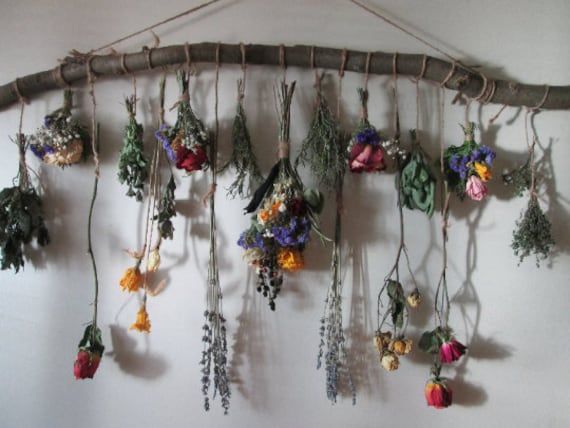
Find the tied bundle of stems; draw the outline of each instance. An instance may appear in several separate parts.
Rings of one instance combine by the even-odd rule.
[[[323,239],[328,240],[321,232],[318,223],[317,216],[322,209],[324,200],[321,193],[315,190],[305,189],[298,175],[292,166],[289,157],[290,110],[295,81],[290,85],[283,81],[276,95],[279,105],[280,120],[279,125],[279,159],[270,172],[267,178],[255,192],[249,204],[245,209],[245,213],[254,213],[251,226],[241,234],[237,244],[246,250],[245,257],[256,270],[258,281],[257,290],[269,299],[269,307],[275,311],[275,301],[280,291],[283,280],[283,271],[298,271],[304,267],[303,251],[308,243],[311,229]]]
[[[537,172],[537,168],[535,159],[536,133],[533,137],[532,143],[530,142],[528,134],[528,112],[525,121],[525,131],[529,154],[528,167],[530,174],[530,182],[528,187],[529,199],[527,207],[516,224],[511,245],[515,255],[519,258],[519,266],[525,258],[531,255],[535,255],[536,266],[539,267],[541,260],[546,260],[550,255],[555,242],[552,236],[551,228],[552,226],[550,221],[542,209],[538,199]]]
[[[217,182],[217,152],[219,128],[218,115],[218,98],[219,64],[216,69],[215,90],[215,130],[210,147],[211,169],[211,190],[209,194],[210,217],[209,228],[209,238],[210,242],[206,300],[207,308],[204,313],[205,322],[202,328],[204,347],[200,361],[202,376],[202,392],[204,396],[204,407],[207,412],[210,408],[210,402],[209,391],[212,384],[211,372],[213,371],[213,388],[212,397],[220,396],[221,405],[224,410],[224,414],[228,414],[231,393],[227,368],[228,358],[227,359],[226,320],[223,315],[222,304],[223,297],[219,279],[219,271],[217,259],[217,234],[215,210],[215,190]]]
[[[126,184],[128,188],[126,195],[130,197],[134,197],[140,203],[143,199],[144,186],[149,177],[149,162],[144,153],[143,126],[136,121],[136,95],[125,98],[125,104],[129,117],[129,121],[125,128],[125,134],[123,140],[123,146],[120,154],[119,163],[118,179],[121,184]]]
[[[339,131],[339,125],[337,120],[332,112],[324,95],[322,89],[322,82],[325,76],[324,72],[319,75],[317,72],[314,86],[316,93],[315,106],[313,116],[308,134],[303,142],[301,150],[295,161],[295,169],[300,164],[304,166],[308,163],[311,171],[321,185],[330,190],[334,191],[336,187],[339,176],[344,176],[347,161],[346,150],[347,145],[340,140],[343,136]],[[344,144],[345,145],[344,152],[339,153],[339,147]]]
[[[0,266],[2,270],[13,268],[17,274],[24,265],[24,248],[32,243],[33,238],[42,247],[48,244],[50,240],[47,228],[45,224],[41,198],[35,188],[31,185],[25,156],[28,144],[28,140],[21,130],[21,123],[20,130],[13,141],[19,148],[19,163],[18,174],[14,181],[17,181],[17,185],[3,189],[0,193]]]
[[[245,77],[237,81],[238,93],[238,98],[236,115],[233,122],[231,138],[232,144],[232,154],[229,162],[220,169],[222,173],[231,166],[235,171],[236,177],[227,190],[227,195],[233,198],[239,195],[242,199],[250,195],[255,185],[261,182],[263,178],[258,165],[256,157],[253,151],[250,134],[248,130],[245,111],[243,103],[245,95]]]

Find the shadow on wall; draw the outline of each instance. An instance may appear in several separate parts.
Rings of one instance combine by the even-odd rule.
[[[164,374],[168,368],[168,366],[164,358],[150,350],[149,336],[145,335],[145,349],[141,351],[137,349],[137,340],[130,336],[127,330],[117,324],[110,324],[110,332],[112,351],[106,353],[106,355],[112,357],[122,371],[130,375],[140,378],[151,380],[158,378]]]

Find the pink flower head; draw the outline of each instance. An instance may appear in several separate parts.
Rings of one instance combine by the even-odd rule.
[[[488,189],[484,182],[480,178],[475,175],[471,175],[467,180],[466,189],[466,194],[473,200],[477,201],[481,201],[488,193]]]
[[[437,409],[441,409],[449,407],[452,403],[452,391],[450,387],[442,380],[432,379],[426,385],[424,391],[425,397],[428,405]]]
[[[78,352],[76,360],[74,364],[74,374],[76,379],[80,379],[93,378],[98,367],[102,356],[98,353],[83,349]]]
[[[384,154],[382,147],[379,145],[364,144],[356,143],[351,150],[349,160],[349,165],[350,171],[355,173],[380,171],[385,169]]]
[[[462,344],[454,339],[442,343],[439,352],[440,362],[449,364],[453,362],[459,360],[462,355],[464,355],[467,348]]]

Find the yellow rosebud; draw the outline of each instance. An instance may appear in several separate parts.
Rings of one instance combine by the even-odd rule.
[[[147,264],[147,271],[152,272],[156,272],[160,266],[161,260],[160,254],[158,248],[156,248],[150,252],[149,257]]]
[[[417,288],[414,290],[408,295],[407,300],[408,305],[412,308],[418,308],[422,301],[422,297],[418,289]]]
[[[413,343],[411,339],[397,339],[390,342],[388,348],[391,351],[400,356],[405,355],[411,352]]]
[[[297,271],[304,268],[304,262],[302,254],[299,250],[286,248],[282,248],[278,250],[277,258],[277,262],[280,268],[284,270],[291,271]]]
[[[143,304],[137,313],[136,320],[130,327],[130,330],[134,329],[140,332],[150,333],[151,324],[149,318],[148,314],[146,310],[146,305]]]
[[[383,368],[387,371],[393,371],[398,369],[399,365],[399,360],[398,356],[394,353],[390,351],[385,351],[382,356],[381,359],[381,364]]]
[[[474,166],[476,174],[478,175],[481,180],[485,182],[489,181],[492,177],[492,174],[489,168],[486,164],[479,162],[474,162]]]
[[[378,330],[375,334],[373,341],[375,346],[380,353],[381,355],[390,342],[392,337],[392,336],[391,332],[378,332]]]

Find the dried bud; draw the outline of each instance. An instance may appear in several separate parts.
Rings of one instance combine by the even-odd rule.
[[[408,295],[407,300],[408,305],[412,308],[418,308],[422,301],[422,297],[418,289],[416,288]]]
[[[411,339],[397,339],[390,342],[388,348],[391,351],[400,356],[405,355],[411,352],[413,343]]]
[[[156,248],[151,251],[149,255],[149,259],[147,265],[147,271],[152,272],[156,272],[160,266],[161,259],[160,255],[159,250],[160,249]]]
[[[378,330],[375,334],[373,341],[375,346],[380,354],[384,353],[383,352],[388,346],[391,340],[392,336],[391,332],[379,332]]]
[[[398,356],[394,353],[390,351],[385,351],[382,356],[381,359],[381,364],[383,368],[387,371],[393,371],[398,369],[399,365],[399,360]]]

